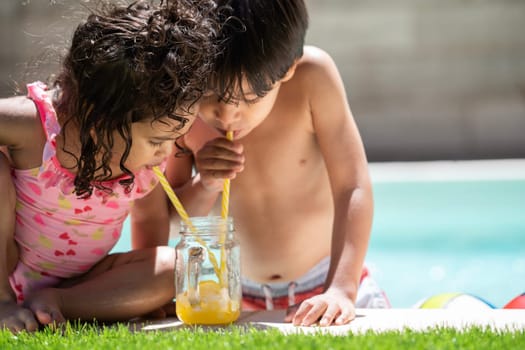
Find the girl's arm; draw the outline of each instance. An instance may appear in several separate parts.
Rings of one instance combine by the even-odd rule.
[[[169,217],[167,197],[161,185],[159,183],[149,194],[142,198],[135,201],[131,211],[131,223],[132,249],[137,249],[160,246],[167,245],[169,238]]]
[[[4,147],[0,147],[0,238],[0,304],[7,302],[15,302],[14,294],[12,290],[8,279],[9,275],[16,264],[17,258],[17,247],[13,237],[15,229],[15,190],[11,180],[9,160],[3,151]]]
[[[11,175],[11,166],[9,158],[7,154],[8,149],[4,146],[0,146],[0,329],[4,327],[12,331],[17,332],[23,330],[35,331],[38,327],[38,323],[30,310],[17,305],[15,295],[9,282],[9,276],[13,271],[18,262],[18,248],[14,239],[15,225],[15,218],[16,194]],[[0,127],[0,132],[4,140],[10,140],[5,135],[5,131],[3,127],[8,124],[3,119],[7,113],[0,113],[0,124],[3,120],[4,124]],[[5,100],[0,102],[0,106],[5,106]]]
[[[46,139],[45,134],[34,104],[30,99],[24,96],[0,99],[0,146],[6,146],[8,152],[14,167],[18,169],[28,169],[36,167],[40,165],[42,160],[42,150]]]

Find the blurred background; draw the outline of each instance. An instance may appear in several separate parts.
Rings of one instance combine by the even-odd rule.
[[[525,2],[520,0],[491,1],[487,0],[310,0],[311,28],[308,38],[309,42],[324,48],[333,55],[344,79],[351,105],[364,139],[370,160],[472,159],[510,157],[524,157],[525,150]]]
[[[375,277],[388,294],[394,307],[409,307],[422,298],[445,292],[463,292],[482,297],[499,308],[525,289],[525,0],[306,0],[310,15],[310,26],[306,43],[321,47],[331,54],[339,68],[347,90],[348,98],[366,148],[373,180],[376,208],[368,261]],[[46,80],[55,72],[75,26],[85,16],[85,7],[93,6],[93,0],[2,0],[0,5],[0,98],[25,92],[24,84],[37,79]],[[115,250],[129,250],[129,237],[124,235]]]
[[[307,42],[325,49],[333,56],[344,80],[352,110],[359,125],[370,161],[403,160],[514,158],[525,156],[525,1],[519,0],[306,0],[311,15]],[[82,17],[82,7],[93,5],[93,0],[5,0],[0,3],[0,97],[12,95],[17,87],[32,79],[46,79],[56,68],[60,53],[71,36],[74,26]]]

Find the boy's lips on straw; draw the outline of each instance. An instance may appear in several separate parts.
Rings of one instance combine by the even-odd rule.
[[[236,136],[242,131],[238,129],[236,130],[226,130],[221,128],[217,128],[217,129],[224,137],[228,138],[228,133],[232,132],[232,139],[236,138]]]

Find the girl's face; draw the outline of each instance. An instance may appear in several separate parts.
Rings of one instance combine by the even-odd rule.
[[[149,119],[138,122],[132,124],[131,130],[132,144],[129,154],[124,164],[131,172],[136,173],[144,168],[149,168],[161,164],[172,152],[176,139],[187,132],[195,119],[196,114],[183,116],[189,120],[180,130],[181,122],[167,117],[161,118],[155,121]],[[120,166],[120,161],[125,149],[125,140],[117,134],[114,138],[115,142],[112,152],[111,167],[113,174],[117,174],[121,173]]]
[[[259,98],[253,93],[245,93],[244,97],[227,103],[220,101],[219,97],[215,94],[211,94],[203,98],[200,103],[200,110],[199,115],[206,123],[220,131],[234,131],[234,139],[240,139],[249,133],[265,119],[271,111],[277,98],[281,82],[277,82],[272,89],[264,97]]]

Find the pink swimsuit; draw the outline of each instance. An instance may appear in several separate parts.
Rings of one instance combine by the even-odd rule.
[[[55,138],[60,129],[52,103],[44,84],[37,82],[28,85],[28,95],[35,103],[47,136],[42,165],[38,168],[23,170],[13,170],[13,180],[17,194],[15,239],[19,247],[19,262],[9,279],[11,286],[15,292],[18,303],[22,303],[26,294],[34,290],[57,285],[62,279],[77,276],[86,272],[107,255],[119,239],[123,223],[129,212],[134,199],[141,198],[150,192],[158,182],[152,170],[144,169],[135,175],[135,182],[129,194],[119,183],[120,178],[106,182],[105,186],[112,189],[111,193],[95,189],[90,199],[78,199],[74,192],[74,175],[60,165],[56,157],[56,145]]]

